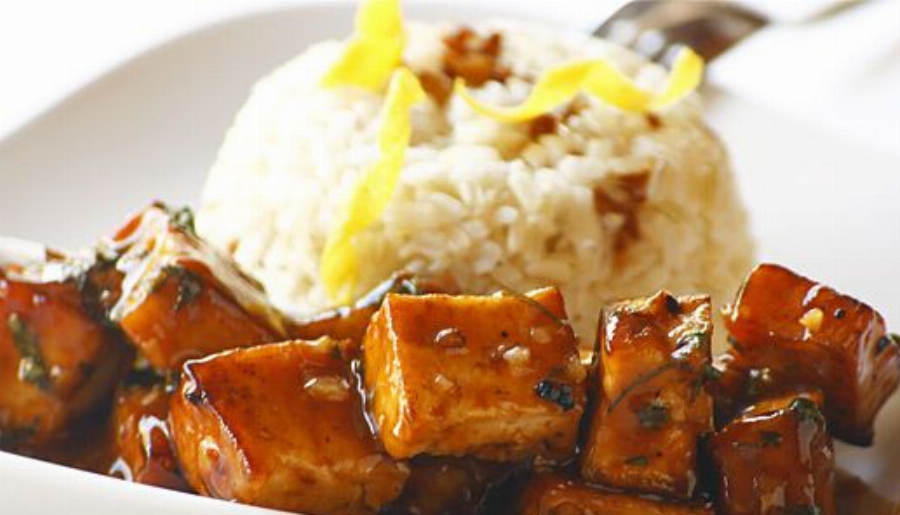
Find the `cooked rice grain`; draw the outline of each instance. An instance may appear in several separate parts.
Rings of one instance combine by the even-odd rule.
[[[575,327],[587,342],[593,337],[599,310],[608,302],[665,288],[678,292],[710,292],[716,301],[726,301],[752,262],[752,242],[723,147],[703,122],[698,95],[693,95],[652,118],[641,114],[621,112],[584,95],[555,112],[555,131],[533,138],[528,123],[505,125],[475,113],[455,96],[443,107],[432,100],[414,108],[414,132],[400,184],[381,220],[358,237],[356,243],[362,267],[356,293],[363,293],[399,269],[450,275],[467,291],[490,292],[501,285],[522,291],[554,283],[562,289]],[[320,89],[317,81],[341,49],[337,42],[318,44],[260,81],[230,129],[207,182],[198,219],[199,231],[217,245],[232,250],[237,261],[260,278],[277,304],[295,313],[312,313],[330,306],[319,273],[319,258],[328,235],[338,224],[343,203],[360,174],[375,158],[381,96],[355,88]],[[647,88],[660,88],[666,71],[604,41],[519,24],[495,23],[477,27],[478,32],[500,31],[504,39],[500,62],[513,72],[505,83],[489,82],[476,91],[480,99],[498,105],[519,103],[529,94],[530,82],[544,69],[575,58],[607,58]],[[444,37],[455,27],[411,24],[405,61],[414,71],[440,73]],[[629,206],[627,192],[617,190],[617,178],[649,173],[645,201]],[[595,188],[616,201],[598,207]],[[629,215],[639,231],[629,236]]]

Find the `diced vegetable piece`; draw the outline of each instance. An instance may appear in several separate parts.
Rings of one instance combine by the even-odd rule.
[[[476,515],[489,512],[485,504],[491,493],[524,468],[516,463],[516,465],[465,458],[420,456],[409,461],[410,476],[400,497],[383,511],[383,515]]]
[[[90,315],[77,282],[72,278],[48,279],[38,270],[34,276],[10,269],[0,269],[0,448],[11,449],[40,444],[63,436],[69,423],[110,397],[116,381],[128,359],[129,349],[120,342],[115,332]]]
[[[539,473],[522,488],[523,496],[519,502],[518,515],[715,515],[712,507],[702,503],[688,503],[665,501],[659,499],[609,491],[591,486],[579,480],[552,473]]]
[[[147,385],[129,385],[122,388],[117,394],[114,402],[112,418],[117,459],[110,471],[111,474],[120,475],[125,479],[144,484],[185,491],[190,489],[180,472],[167,421],[170,395],[163,383]]]
[[[233,261],[198,238],[185,211],[171,212],[163,206],[154,205],[139,214],[123,228],[115,238],[115,242],[126,249],[116,266],[125,273],[121,297],[111,311],[111,318],[120,325],[126,334],[155,368],[176,370],[185,360],[240,346],[248,346],[281,340],[286,336],[285,323],[281,314],[269,306],[262,287],[239,270]]]
[[[419,295],[431,293],[452,293],[457,289],[447,280],[439,281],[417,277],[406,273],[400,273],[381,284],[351,306],[340,307],[310,318],[293,323],[289,328],[290,337],[300,339],[315,339],[325,336],[337,339],[348,339],[361,344],[373,314],[378,310],[387,293],[401,293],[413,295]]]
[[[511,461],[536,454],[552,461],[572,456],[585,399],[585,371],[579,360],[576,339],[567,322],[563,299],[557,289],[547,288],[524,295],[503,293],[490,296],[409,295],[389,294],[369,327],[364,344],[366,390],[372,395],[371,408],[387,452],[399,460],[420,454],[469,456],[498,461]]]
[[[250,504],[317,515],[371,514],[398,496],[410,471],[382,453],[364,418],[362,398],[351,366],[355,345],[325,338],[315,341],[294,341],[229,351],[185,363],[180,390],[172,397],[170,423],[182,469],[190,484],[201,494]]]
[[[697,460],[698,438],[713,430],[712,399],[703,387],[710,371],[710,349],[712,332],[710,300],[705,296],[674,297],[665,291],[652,297],[616,304],[603,315],[596,359],[599,394],[591,418],[581,465],[582,476],[591,481],[620,488],[681,498],[691,498],[697,483]]]
[[[886,333],[884,320],[875,310],[863,303],[776,265],[763,264],[752,272],[739,292],[733,306],[725,310],[725,321],[732,345],[723,361],[726,369],[721,403],[728,415],[758,399],[796,389],[818,389],[825,394],[825,413],[834,436],[858,445],[870,445],[873,438],[873,424],[877,413],[900,383],[900,342]]]
[[[825,420],[819,408],[820,395],[801,393],[764,401],[750,407],[711,438],[711,452],[715,466],[718,470],[718,509],[722,515],[765,515],[804,514],[831,515],[835,513],[833,488],[834,474],[834,457],[831,438],[826,430]]]

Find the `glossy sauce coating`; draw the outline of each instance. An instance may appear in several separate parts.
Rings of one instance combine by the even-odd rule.
[[[720,404],[732,413],[760,398],[796,389],[819,389],[825,394],[825,413],[835,437],[860,445],[872,444],[874,416],[900,383],[900,345],[886,333],[884,318],[869,306],[776,265],[762,264],[750,274],[732,306],[725,311],[725,325],[731,336],[732,345],[723,361],[726,369],[722,384]]]
[[[175,455],[167,420],[169,409],[169,394],[162,383],[149,386],[139,386],[125,387],[118,392],[114,401],[112,420],[115,436],[115,447],[118,458],[111,468],[110,473],[135,482],[183,491],[192,491],[180,473],[177,459]]]
[[[831,515],[835,513],[834,493],[833,489],[835,460],[831,438],[827,432],[824,418],[818,408],[821,398],[819,394],[801,393],[768,400],[750,407],[711,438],[711,452],[718,475],[718,509],[722,515],[789,515],[794,513]]]
[[[732,324],[758,351],[738,341],[723,359],[725,376],[718,381],[709,367],[709,302],[704,296],[675,298],[665,293],[616,305],[606,313],[592,390],[598,401],[583,425],[586,451],[580,457],[574,441],[587,396],[585,374],[559,292],[551,288],[524,295],[466,296],[430,295],[453,287],[398,274],[353,305],[292,324],[267,305],[262,289],[219,254],[212,254],[171,209],[153,205],[84,262],[56,254],[32,270],[12,266],[0,273],[0,308],[6,319],[0,334],[0,398],[0,423],[24,413],[27,431],[0,425],[0,441],[19,452],[104,474],[117,456],[113,472],[139,482],[316,515],[481,515],[507,513],[570,515],[711,514],[711,508],[697,500],[697,437],[710,430],[710,391],[717,392],[721,427],[708,449],[716,468],[722,514],[832,514],[833,454],[821,418],[791,407],[797,396],[822,401],[817,391],[778,397],[793,386],[825,383],[836,374],[848,374],[835,364],[859,367],[860,388],[839,398],[843,412],[876,412],[891,391],[897,344],[884,335],[883,321],[870,308],[816,284],[806,289],[799,319],[793,322],[797,277],[775,266],[742,290]],[[120,386],[109,415],[112,387],[131,354],[105,316],[111,311],[118,322],[143,310],[129,331],[163,371],[193,356],[213,354],[187,363],[181,388],[171,401],[162,383]],[[839,497],[842,515],[891,512],[889,504],[845,481]],[[270,341],[282,334],[349,337],[349,341],[296,341],[221,352],[225,348]],[[790,374],[818,359],[812,369],[825,375]],[[40,352],[22,351],[24,340],[39,342]],[[365,339],[366,367],[360,366],[360,342]],[[398,462],[388,456],[384,444],[406,459]],[[7,355],[17,363],[10,383]],[[51,379],[46,385],[39,371],[50,367]],[[47,415],[48,429],[33,423]],[[23,369],[22,360],[41,358]],[[835,331],[837,320],[851,325]],[[183,468],[192,487],[178,473]]]
[[[129,354],[114,332],[89,315],[75,280],[45,281],[40,277],[28,277],[0,268],[0,448],[16,448],[22,445],[41,444],[64,436],[67,425],[108,398]]]
[[[594,405],[581,462],[581,473],[587,480],[619,488],[658,494],[678,498],[691,498],[697,484],[698,439],[713,429],[711,398],[704,388],[705,373],[710,363],[710,343],[712,335],[710,298],[702,296],[676,298],[664,291],[652,297],[613,305],[603,316],[599,336],[599,349],[595,358],[598,402]]]
[[[116,266],[124,275],[121,297],[111,311],[111,316],[154,367],[163,370],[176,370],[185,360],[240,346],[248,346],[281,340],[287,335],[283,316],[268,305],[260,285],[242,273],[233,262],[198,238],[187,228],[175,223],[172,213],[159,206],[150,206],[118,233],[114,241],[126,249]]]
[[[517,473],[525,469],[523,463],[514,464],[491,462],[469,458],[434,457],[423,455],[409,461],[410,474],[401,496],[382,511],[383,515],[476,515],[486,513],[489,496]]]
[[[323,339],[314,342],[294,341],[229,351],[185,364],[180,391],[172,398],[170,421],[181,465],[190,484],[201,494],[250,504],[318,515],[371,514],[399,495],[409,472],[406,466],[396,463],[383,454],[363,415],[363,399],[357,388],[358,380],[350,369],[355,350],[350,343]]]
[[[390,294],[371,323],[364,342],[365,384],[372,397],[371,409],[385,448],[395,458],[408,458],[420,454],[468,456],[509,462],[537,454],[551,460],[567,460],[574,451],[577,430],[585,400],[585,372],[578,358],[577,343],[567,322],[562,297],[556,289],[549,288],[522,295],[466,296],[429,295],[419,296]]]
[[[292,338],[303,339],[315,339],[326,336],[336,339],[349,339],[356,343],[361,344],[372,317],[379,308],[388,293],[402,293],[412,295],[420,295],[434,293],[454,293],[457,289],[449,279],[438,280],[418,277],[408,273],[398,273],[375,288],[352,305],[341,307],[304,319],[290,323],[288,330]]]
[[[522,488],[524,494],[519,502],[518,515],[715,515],[712,507],[699,503],[681,503],[621,493],[589,485],[585,482],[555,473],[539,473]]]

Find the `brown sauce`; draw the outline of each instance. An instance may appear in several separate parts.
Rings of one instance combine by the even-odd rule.
[[[39,459],[74,468],[105,475],[116,458],[116,454],[112,429],[109,423],[109,413],[107,408],[102,411],[92,415],[75,424],[69,432],[60,440],[37,449],[32,449],[22,453]]]
[[[889,500],[876,492],[857,477],[849,473],[839,469],[835,477],[835,491],[837,514],[842,515],[900,515],[900,502]]]
[[[593,191],[594,208],[599,215],[616,214],[623,217],[623,223],[615,237],[614,250],[620,254],[627,248],[628,244],[639,239],[641,234],[639,220],[639,211],[648,198],[648,190],[650,179],[650,171],[643,170],[634,173],[613,177],[596,186]]]
[[[117,461],[113,440],[106,413],[99,413],[74,427],[67,437],[58,443],[36,451],[22,453],[39,459],[100,474],[106,475]],[[890,500],[876,492],[856,476],[839,469],[835,478],[835,495],[838,515],[900,515],[900,502]],[[493,496],[492,506],[512,506],[520,493],[512,484],[513,488],[506,488],[501,495]],[[423,481],[419,477],[419,483],[428,483]]]

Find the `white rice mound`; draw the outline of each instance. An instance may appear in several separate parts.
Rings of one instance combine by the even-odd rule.
[[[552,284],[563,290],[571,320],[586,343],[593,339],[600,309],[609,302],[666,289],[678,293],[710,292],[717,303],[729,300],[753,261],[752,239],[723,147],[702,120],[700,98],[695,94],[660,113],[661,127],[653,128],[645,115],[620,111],[583,94],[554,133],[532,139],[527,124],[504,124],[474,112],[455,95],[444,109],[429,99],[413,109],[413,138],[399,184],[381,220],[356,238],[362,277],[354,293],[362,294],[400,269],[452,276],[465,291],[483,293],[506,287],[521,291]],[[325,241],[340,221],[342,208],[360,173],[376,159],[381,95],[350,87],[321,89],[318,80],[342,50],[341,42],[325,42],[313,47],[259,81],[231,127],[207,180],[198,217],[199,233],[229,252],[264,284],[276,304],[295,314],[310,314],[332,306],[321,281],[319,263]],[[527,96],[534,78],[547,68],[576,58],[607,58],[645,88],[660,88],[665,70],[624,49],[598,39],[527,25],[497,22],[474,26],[480,34],[499,30],[503,36],[502,61],[514,74],[505,84],[490,82],[475,92],[480,99],[495,105],[517,104]],[[618,213],[599,214],[594,205],[593,189],[618,174],[628,174],[643,170],[651,171],[647,199],[638,212],[640,236],[619,253],[614,243],[625,219]],[[409,23],[405,61],[414,71],[439,70],[443,51],[442,37],[458,27]]]

